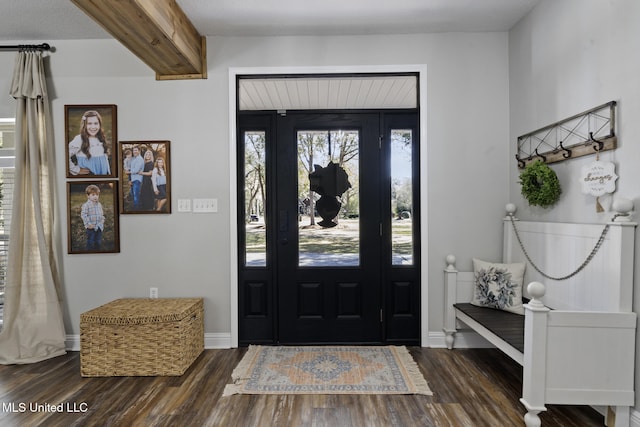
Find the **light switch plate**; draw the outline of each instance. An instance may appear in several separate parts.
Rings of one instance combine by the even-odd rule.
[[[178,199],[178,212],[190,212],[191,210],[191,200],[189,199]]]
[[[200,213],[210,213],[218,211],[217,199],[193,199],[193,212]]]

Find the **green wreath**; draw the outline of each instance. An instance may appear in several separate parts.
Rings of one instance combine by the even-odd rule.
[[[560,196],[561,192],[560,184],[556,174],[550,167],[541,160],[536,161],[528,164],[520,175],[521,193],[530,205],[546,208],[551,206],[557,202]]]

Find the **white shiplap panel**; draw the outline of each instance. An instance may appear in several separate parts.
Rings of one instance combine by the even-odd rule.
[[[266,105],[282,105],[283,103],[279,89],[276,81],[266,80],[264,82],[264,89],[266,93],[266,97],[267,103]]]
[[[335,77],[307,78],[240,79],[239,104],[241,110],[336,109],[374,109],[397,108],[417,108],[417,76],[383,76],[359,77],[337,76]]]
[[[379,102],[391,105],[392,104],[392,100],[394,93],[394,87],[396,83],[396,79],[387,79],[382,82],[382,87],[378,96],[378,102]]]
[[[291,96],[288,85],[287,86],[287,81],[283,80],[274,80],[274,83],[277,89],[282,106],[283,105],[289,105],[292,103]]]
[[[360,82],[360,87],[358,91],[358,95],[355,101],[356,105],[365,105],[369,104],[368,100],[371,96],[371,93],[374,88],[375,80],[361,79]]]
[[[253,110],[258,110],[261,104],[260,99],[260,95],[253,82],[249,80],[245,80],[244,84],[240,85],[239,97],[240,101],[240,109]]]
[[[345,108],[356,108],[357,104],[356,99],[360,90],[360,86],[362,85],[362,80],[344,80],[344,86],[346,87],[346,91]]]
[[[525,276],[525,286],[532,281],[539,281],[545,284],[546,290],[543,302],[554,309],[604,311],[631,311],[631,303],[628,297],[632,288],[632,279],[621,276],[633,256],[632,249],[626,253],[621,252],[623,233],[629,226],[612,224],[599,250],[587,265],[577,275],[565,280],[552,280],[544,277],[528,264]],[[541,223],[522,221],[517,221],[516,225],[524,246],[532,261],[548,275],[557,277],[567,275],[577,270],[594,248],[606,224]],[[525,261],[525,257],[513,234],[511,224],[506,224],[509,235],[511,251],[505,256],[512,261]]]
[[[307,108],[312,109],[319,108],[319,99],[318,80],[307,80],[308,90],[308,104]]]
[[[296,109],[294,108],[303,109],[312,109],[311,105],[309,101],[309,88],[308,81],[298,80],[296,82],[297,90],[299,98],[299,102],[298,105],[294,105],[291,109]],[[288,108],[281,107],[281,109],[286,109]]]
[[[401,108],[401,106],[406,105],[412,102],[415,102],[417,94],[416,89],[415,79],[411,77],[401,79],[399,78],[395,80],[394,86],[393,93],[391,93],[388,101],[391,105]]]
[[[338,109],[337,106],[340,105],[340,101],[339,101],[341,93],[342,93],[341,88],[343,80],[341,79],[329,79],[328,82],[329,87],[327,88],[328,92],[327,94],[328,104],[328,108]]]
[[[298,82],[293,79],[289,79],[284,81],[287,90],[288,98],[290,103],[286,105],[295,106],[301,106],[300,95],[298,88]],[[277,108],[271,108],[274,109],[287,109],[281,106]],[[294,107],[290,107],[289,109],[294,109]]]
[[[370,86],[367,91],[367,93],[364,101],[365,105],[376,105],[376,99],[379,92],[382,86],[382,81],[379,79],[375,79],[368,82]]]
[[[263,109],[268,103],[266,97],[266,92],[264,86],[264,81],[253,81],[251,87],[252,85],[253,92],[252,92],[254,96],[252,98],[257,109]]]
[[[329,95],[329,80],[325,79],[320,79],[322,80],[318,80],[318,98],[317,103],[319,108],[323,109],[330,108],[328,103]]]
[[[376,102],[382,104],[393,106],[391,101],[393,94],[393,88],[396,80],[392,79],[386,79],[382,81],[382,85],[377,97]]]
[[[348,105],[348,101],[353,87],[350,81],[342,79],[339,79],[339,84],[337,98],[337,105]]]

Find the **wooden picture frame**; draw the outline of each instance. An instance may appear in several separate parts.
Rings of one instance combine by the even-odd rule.
[[[68,248],[68,254],[107,253],[120,253],[118,202],[118,180],[98,180],[76,181],[67,181]],[[92,210],[91,202],[96,202],[96,200],[90,200],[90,194],[95,194],[97,190],[98,197],[97,201],[100,206],[96,210]],[[102,219],[98,216],[102,210]]]
[[[119,205],[121,214],[166,214],[171,213],[170,141],[120,141],[119,146],[118,166],[120,170],[120,194]]]
[[[94,177],[109,178],[117,178],[118,169],[115,164],[117,145],[117,106],[104,104],[89,105],[65,105],[65,150],[66,178],[92,179]]]

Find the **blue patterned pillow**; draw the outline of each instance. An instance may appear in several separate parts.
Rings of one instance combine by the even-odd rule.
[[[474,291],[473,298],[471,302],[474,305],[503,310],[519,314],[524,314],[524,310],[522,302],[522,289],[526,264],[522,263],[504,264],[492,263],[476,259],[473,259],[474,271]]]

